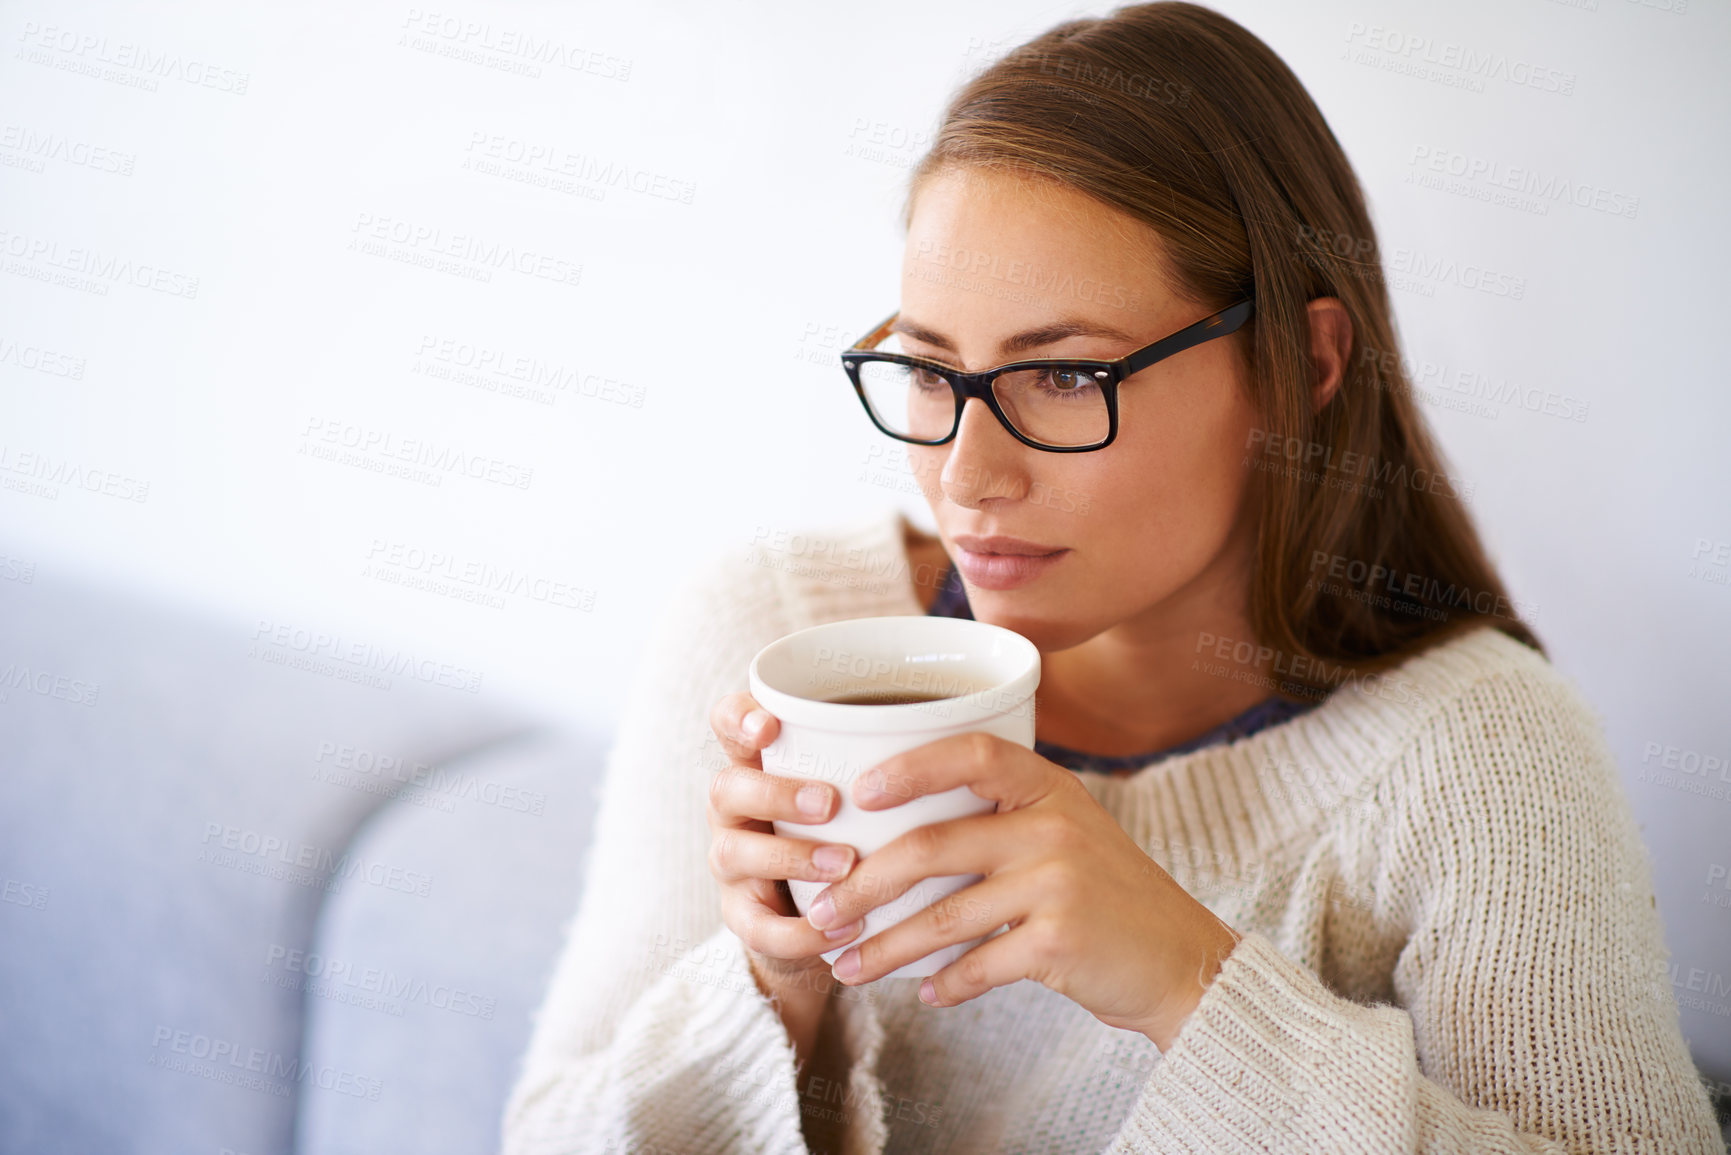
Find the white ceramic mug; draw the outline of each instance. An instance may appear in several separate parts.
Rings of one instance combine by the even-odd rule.
[[[995,802],[979,798],[965,785],[868,812],[853,804],[849,786],[859,773],[899,753],[956,733],[984,730],[1032,749],[1035,731],[1035,693],[1040,677],[1040,653],[1031,642],[1011,630],[968,619],[899,615],[837,621],[797,631],[763,648],[750,663],[749,685],[756,702],[781,722],[776,739],[761,751],[765,773],[821,779],[837,785],[842,798],[836,815],[821,825],[774,821],[777,835],[852,845],[861,859],[914,827],[995,810]],[[831,964],[845,950],[984,877],[969,874],[930,877],[867,913],[859,936],[821,956]],[[942,948],[901,967],[884,977],[925,977],[948,965],[987,936]],[[845,704],[828,699],[860,694],[889,696],[913,694],[941,695],[933,700],[895,704]],[[828,883],[789,879],[788,884],[800,915]]]

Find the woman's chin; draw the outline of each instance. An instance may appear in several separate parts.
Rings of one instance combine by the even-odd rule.
[[[1042,652],[1056,652],[1081,644],[1099,632],[1099,627],[1089,627],[1068,618],[1053,604],[1038,604],[1046,599],[1036,599],[1020,591],[996,595],[982,592],[969,600],[974,620],[1011,630],[1030,641]]]

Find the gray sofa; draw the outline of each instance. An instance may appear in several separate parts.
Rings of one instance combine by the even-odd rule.
[[[0,1152],[282,1155],[341,1152],[477,1153],[496,1150],[499,1114],[576,900],[607,734],[563,734],[421,666],[428,680],[313,654],[304,634],[201,614],[32,572],[0,582],[0,895]]]

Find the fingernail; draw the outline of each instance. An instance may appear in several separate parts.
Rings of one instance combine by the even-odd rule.
[[[814,928],[822,930],[829,926],[837,917],[832,897],[827,893],[818,897],[809,907],[807,916]]]
[[[852,860],[852,848],[835,845],[824,845],[812,851],[812,862],[825,874],[831,877],[838,877],[847,873]]]
[[[825,786],[813,784],[801,788],[796,795],[796,805],[802,814],[814,818],[821,818],[827,813],[829,804],[829,789]]]
[[[836,978],[844,981],[853,977],[859,973],[861,964],[859,951],[855,949],[850,949],[836,960],[832,972]]]
[[[770,717],[766,712],[760,709],[754,709],[747,714],[742,722],[741,728],[744,735],[749,739],[756,739],[767,725]]]
[[[829,941],[836,942],[844,941],[853,937],[861,928],[863,920],[856,920],[846,926],[829,930],[824,932],[826,937]]]
[[[922,984],[919,991],[919,997],[922,1002],[929,1005],[934,1005],[937,1000],[934,981],[928,977]]]

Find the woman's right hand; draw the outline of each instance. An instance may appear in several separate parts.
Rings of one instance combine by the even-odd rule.
[[[709,721],[730,762],[712,778],[707,814],[712,837],[708,863],[721,888],[723,920],[743,943],[761,985],[799,1019],[813,1019],[789,1030],[816,1029],[812,1008],[820,1011],[835,981],[821,954],[850,942],[861,931],[861,921],[827,932],[818,930],[798,912],[783,879],[834,882],[847,876],[856,861],[855,850],[848,845],[777,836],[771,820],[816,824],[827,821],[836,811],[841,797],[835,785],[811,778],[772,776],[762,769],[761,751],[779,732],[779,721],[758,706],[749,693],[737,692],[719,699],[712,708]],[[756,731],[746,728],[747,718],[761,725]]]

